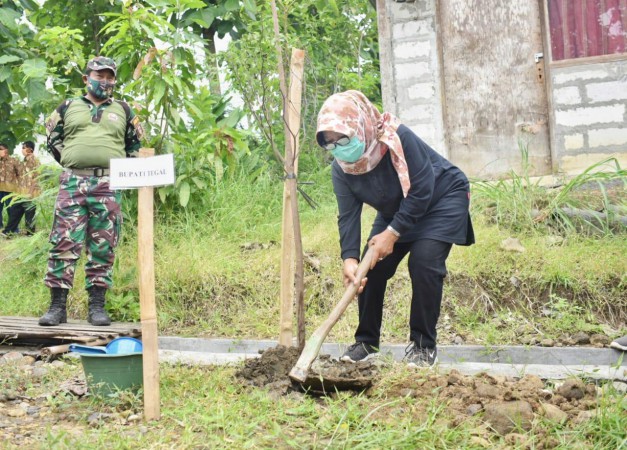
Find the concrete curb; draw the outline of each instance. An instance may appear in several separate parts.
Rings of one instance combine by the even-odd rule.
[[[465,374],[473,374],[484,371],[495,374],[513,376],[521,376],[525,374],[534,374],[543,378],[560,379],[576,376],[580,376],[598,379],[606,379],[627,381],[627,354],[608,348],[596,348],[501,346],[495,347],[473,346],[438,346],[439,369],[454,368]],[[258,357],[260,351],[277,346],[277,342],[269,340],[245,340],[159,337],[160,360],[164,361],[187,364],[221,364],[234,363],[244,359]],[[396,361],[401,361],[405,353],[405,344],[382,345],[381,351]],[[338,358],[343,352],[348,344],[324,343],[320,353]]]

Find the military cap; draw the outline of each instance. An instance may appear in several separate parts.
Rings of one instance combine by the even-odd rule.
[[[86,66],[85,73],[88,74],[93,70],[97,71],[106,69],[110,69],[117,76],[117,68],[116,64],[113,59],[106,57],[101,56],[97,56],[89,61]]]

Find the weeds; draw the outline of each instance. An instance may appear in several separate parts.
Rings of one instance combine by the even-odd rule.
[[[582,233],[608,235],[627,231],[627,218],[621,216],[626,210],[625,188],[627,184],[627,170],[621,168],[617,159],[610,157],[596,163],[589,167],[582,173],[569,179],[561,187],[549,188],[541,187],[541,178],[533,179],[529,176],[528,150],[524,144],[519,145],[523,163],[521,175],[512,171],[509,179],[495,182],[477,181],[472,184],[474,211],[486,214],[499,226],[518,232],[550,232],[568,235],[578,231]],[[590,191],[594,191],[595,195],[590,195]]]

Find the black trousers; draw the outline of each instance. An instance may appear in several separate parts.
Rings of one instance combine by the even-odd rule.
[[[7,225],[3,231],[5,234],[13,233],[17,233],[20,221],[25,215],[26,228],[27,232],[31,234],[35,232],[35,218],[36,208],[34,203],[29,201],[24,201],[19,203],[16,203],[9,208],[9,219]]]
[[[359,323],[355,336],[356,342],[363,342],[378,347],[380,343],[380,331],[382,322],[384,298],[388,281],[395,273],[402,259],[409,253],[408,263],[409,273],[412,285],[412,295],[409,325],[410,329],[410,339],[421,347],[432,348],[436,346],[436,327],[440,312],[444,279],[447,273],[445,263],[453,244],[429,239],[422,239],[412,242],[395,244],[393,253],[378,263],[367,275],[368,280],[363,292],[358,297],[359,314]]]
[[[2,229],[3,225],[3,210],[6,205],[7,209],[7,213],[8,211],[8,200],[5,200],[5,197],[9,195],[9,192],[1,191],[0,192],[0,229]]]

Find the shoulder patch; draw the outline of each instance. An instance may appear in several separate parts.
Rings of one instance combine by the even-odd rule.
[[[144,130],[138,116],[136,116],[130,121],[133,126],[137,135],[138,139],[141,141],[144,137]]]

